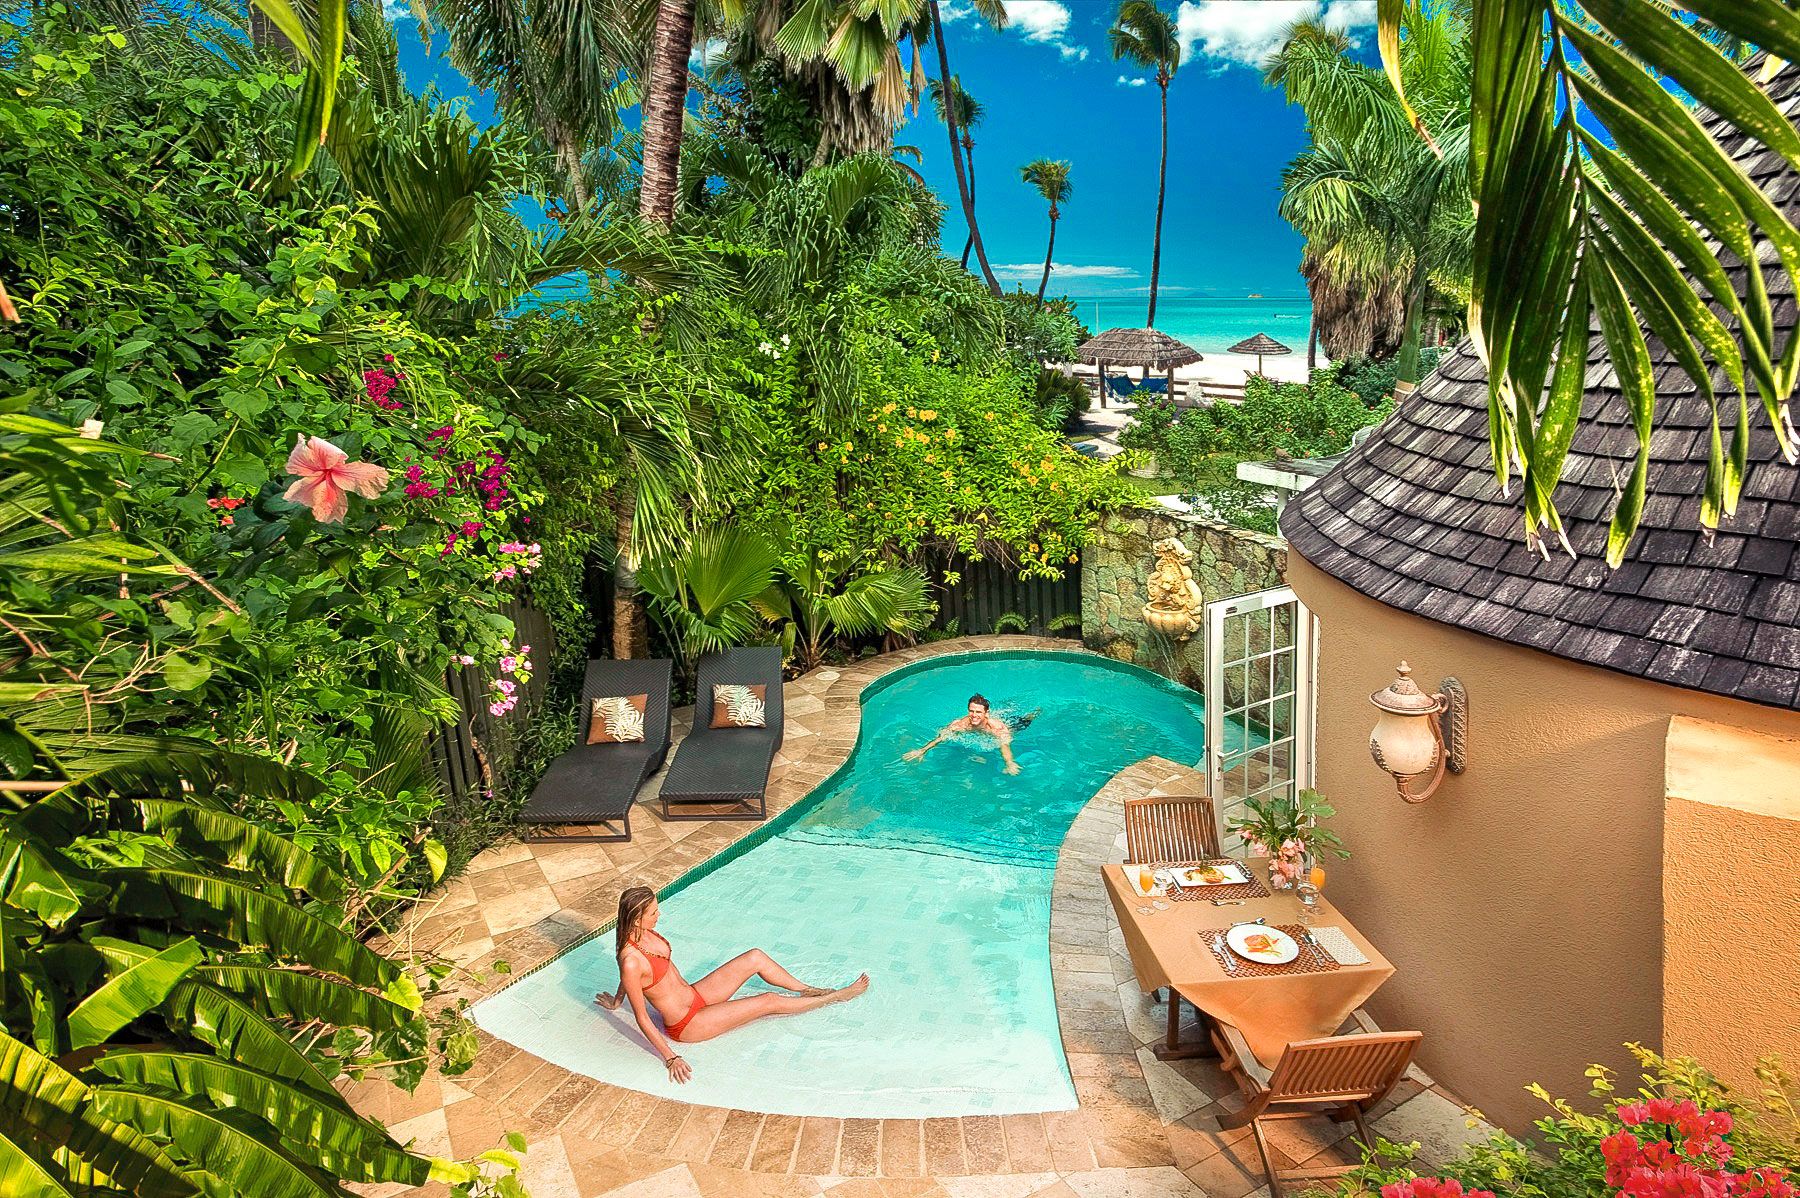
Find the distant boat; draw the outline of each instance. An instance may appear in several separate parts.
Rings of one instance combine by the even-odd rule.
[[[1258,293],[1250,293],[1246,298],[1255,299],[1259,299],[1264,298],[1262,294]]]

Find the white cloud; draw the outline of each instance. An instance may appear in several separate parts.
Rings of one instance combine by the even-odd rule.
[[[1063,279],[1088,278],[1115,279],[1128,279],[1138,277],[1138,272],[1134,268],[1110,265],[1075,265],[1064,263],[1052,263],[1052,274]],[[991,268],[995,274],[1013,277],[1037,277],[1042,275],[1043,266],[1041,262],[1020,264],[994,264]]]
[[[1015,29],[1029,41],[1044,42],[1057,42],[1068,29],[1071,19],[1071,12],[1067,5],[1056,0],[1009,0],[1006,6],[1009,27]]]
[[[382,8],[384,16],[391,21],[396,21],[404,18],[413,15],[413,8],[410,0],[383,0]]]
[[[1117,85],[1135,88],[1143,87],[1148,84],[1149,78],[1142,76],[1129,76],[1121,74],[1117,79]]]
[[[1007,0],[1007,30],[1017,33],[1026,41],[1054,47],[1064,60],[1085,61],[1090,55],[1089,47],[1069,42],[1066,37],[1072,21],[1070,5],[1059,0]],[[939,10],[945,25],[978,18],[974,5],[945,0]]]
[[[1373,25],[1376,20],[1376,0],[1182,0],[1176,19],[1185,62],[1200,58],[1212,59],[1220,68],[1230,65],[1260,67],[1266,58],[1280,48],[1286,30],[1294,21],[1316,19],[1333,29],[1350,30]]]

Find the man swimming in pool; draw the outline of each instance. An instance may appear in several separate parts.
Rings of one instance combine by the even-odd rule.
[[[921,747],[905,753],[904,760],[919,761],[934,747],[959,733],[970,733],[990,737],[994,740],[1005,763],[1005,772],[1010,775],[1019,774],[1020,767],[1012,755],[1010,746],[1014,733],[1027,727],[1038,715],[1039,710],[1023,715],[993,715],[989,701],[984,696],[977,694],[970,697],[966,715],[945,726],[932,741]]]

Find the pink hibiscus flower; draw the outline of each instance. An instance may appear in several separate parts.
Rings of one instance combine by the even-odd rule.
[[[347,496],[351,491],[371,499],[380,496],[388,485],[389,473],[385,468],[369,463],[351,462],[342,450],[322,438],[299,435],[286,464],[287,473],[298,476],[283,495],[288,501],[306,504],[320,523],[340,523],[347,513]]]

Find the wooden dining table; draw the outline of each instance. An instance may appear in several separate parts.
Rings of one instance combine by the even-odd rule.
[[[1205,898],[1184,900],[1144,898],[1127,878],[1124,865],[1109,864],[1102,867],[1106,889],[1121,928],[1139,985],[1146,992],[1169,987],[1208,1017],[1237,1028],[1262,1064],[1273,1069],[1289,1042],[1329,1036],[1394,973],[1394,967],[1322,893],[1319,897],[1311,928],[1337,927],[1369,960],[1320,970],[1282,972],[1245,969],[1234,960],[1235,972],[1226,968],[1210,947],[1212,937],[1236,923],[1262,919],[1271,926],[1302,924],[1300,902],[1292,889],[1220,906]],[[1211,1055],[1207,1043],[1183,1043],[1179,1037],[1179,1004],[1171,994],[1166,1040],[1155,1052],[1164,1059]],[[1267,861],[1252,859],[1242,863],[1254,877],[1266,878]],[[1311,946],[1303,946],[1302,961],[1311,956]]]

